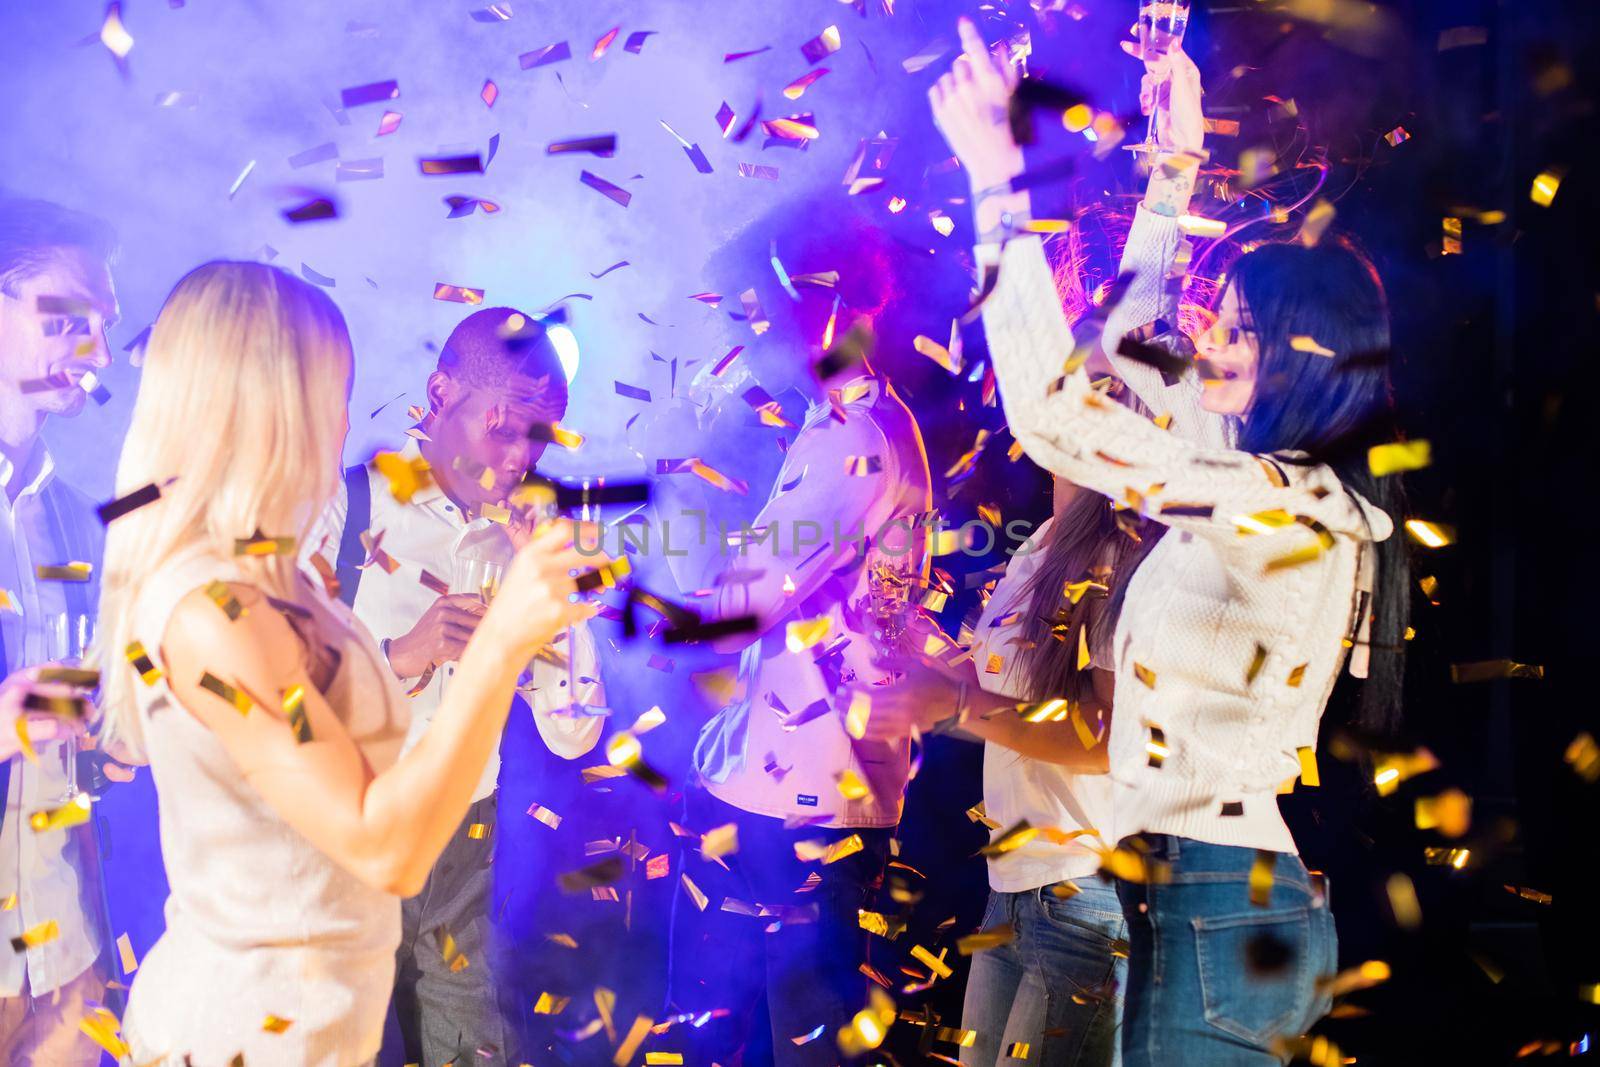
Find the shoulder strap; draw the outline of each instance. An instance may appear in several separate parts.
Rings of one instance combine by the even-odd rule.
[[[339,584],[339,597],[348,606],[353,608],[366,554],[360,535],[368,530],[371,520],[370,480],[364,463],[345,468],[344,479],[347,497],[347,510],[336,562],[336,574]]]

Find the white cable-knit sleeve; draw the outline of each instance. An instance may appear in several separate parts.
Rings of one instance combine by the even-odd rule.
[[[1123,298],[1108,316],[1100,344],[1118,376],[1155,416],[1171,415],[1170,432],[1211,448],[1231,448],[1236,441],[1235,423],[1230,418],[1207,411],[1200,403],[1203,385],[1192,367],[1170,384],[1157,368],[1116,353],[1121,340],[1129,333],[1161,319],[1175,335],[1178,328],[1178,291],[1166,281],[1183,237],[1175,219],[1154,213],[1141,204],[1136,211],[1119,266],[1119,275],[1133,275]],[[1171,349],[1160,339],[1150,342]]]
[[[1276,551],[1290,552],[1320,537],[1315,526],[1292,519],[1309,520],[1329,532],[1369,538],[1368,521],[1328,468],[1271,461],[1231,449],[1207,448],[1163,430],[1121,405],[1094,392],[1082,368],[1063,375],[1063,366],[1074,347],[1038,238],[1011,240],[1002,252],[996,288],[984,305],[983,317],[989,348],[1010,430],[1032,460],[1053,473],[1136,508],[1165,525],[1182,528],[1224,544],[1271,541]],[[1274,531],[1271,538],[1248,538],[1235,519],[1252,517]],[[1286,523],[1272,523],[1278,513],[1287,517]]]

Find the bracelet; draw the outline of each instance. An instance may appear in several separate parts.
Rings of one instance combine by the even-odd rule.
[[[978,244],[1003,244],[1020,234],[1031,232],[1029,228],[1033,221],[1030,210],[1002,212],[998,224],[978,236]]]

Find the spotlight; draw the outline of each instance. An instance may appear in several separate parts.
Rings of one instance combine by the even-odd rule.
[[[570,384],[576,375],[580,358],[579,345],[573,332],[567,326],[551,323],[547,328],[547,335],[555,349],[562,365],[566,380]]]

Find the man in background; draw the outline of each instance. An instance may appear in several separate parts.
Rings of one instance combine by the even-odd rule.
[[[867,1002],[865,937],[858,918],[881,882],[908,775],[908,746],[865,744],[850,734],[833,701],[844,682],[878,677],[869,604],[872,575],[891,570],[914,609],[927,573],[926,537],[919,524],[931,507],[931,477],[921,435],[910,411],[860,351],[875,328],[901,341],[887,315],[908,273],[897,244],[861,217],[798,203],[755,222],[717,255],[739,295],[742,354],[758,388],[741,392],[745,405],[768,412],[761,426],[738,426],[738,406],[712,421],[749,451],[766,449],[781,465],[752,528],[765,531],[765,540],[707,561],[708,569],[687,581],[716,590],[717,617],[756,616],[754,629],[714,641],[717,651],[739,654],[739,693],[702,729],[694,758],[697,783],[686,790],[684,824],[708,843],[685,855],[682,872],[697,889],[679,896],[673,933],[671,1007],[692,1017],[714,1013],[703,1026],[680,1028],[698,1062],[725,1062],[759,1061],[764,1036],[751,1032],[763,993],[768,1006],[771,1058],[783,1066],[839,1063],[838,1033]]]
[[[427,468],[422,487],[402,502],[372,464],[352,467],[311,545],[338,576],[340,595],[379,641],[401,685],[413,693],[408,749],[423,736],[486,605],[481,589],[459,589],[466,557],[482,558],[484,542],[504,544],[508,563],[511,537],[499,538],[492,526],[506,521],[509,499],[541,457],[552,427],[566,414],[567,390],[563,368],[549,336],[537,322],[507,307],[476,311],[454,328],[427,380],[420,425],[398,456],[406,466]],[[511,1062],[516,1036],[501,979],[501,952],[491,934],[492,921],[517,880],[541,877],[521,851],[511,869],[492,864],[502,824],[531,818],[526,805],[514,811],[499,802],[509,793],[521,797],[536,754],[504,765],[498,755],[490,759],[473,797],[475,801],[420,894],[404,902],[394,1007],[403,1049],[386,1040],[384,1063],[501,1065]],[[521,689],[539,738],[556,755],[570,761],[590,752],[601,734],[602,718],[585,712],[603,705],[593,641],[586,627],[574,629],[572,649],[559,642],[551,661],[530,663]],[[513,708],[505,739],[528,734],[528,710]]]
[[[9,713],[31,682],[24,668],[49,663],[76,663],[89,643],[97,604],[96,573],[104,535],[89,498],[60,479],[41,434],[48,417],[77,417],[97,383],[92,375],[111,363],[105,335],[119,315],[109,267],[115,240],[104,222],[45,201],[0,197],[0,489],[0,703]],[[40,744],[35,758],[14,754],[0,762],[0,1062],[14,1065],[98,1065],[101,1050],[78,1030],[89,1000],[102,1000],[106,986],[95,959],[110,948],[104,933],[98,872],[88,826],[35,831],[28,823],[34,813],[59,811],[69,796],[68,760],[81,769],[83,787],[99,764],[111,780],[131,781],[132,771],[76,751],[82,741]]]

